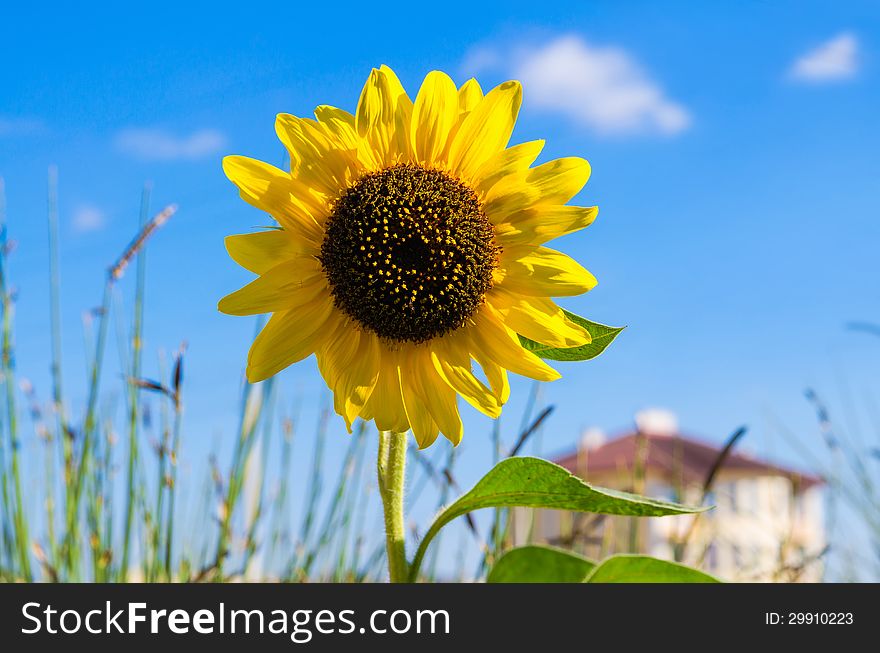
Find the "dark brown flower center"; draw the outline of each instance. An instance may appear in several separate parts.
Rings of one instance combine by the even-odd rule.
[[[444,172],[409,164],[400,164],[363,177],[341,195],[327,221],[320,259],[329,282],[336,306],[351,317],[380,336],[393,341],[423,342],[446,334],[461,327],[480,305],[491,285],[500,250],[494,239],[494,230],[473,190]]]

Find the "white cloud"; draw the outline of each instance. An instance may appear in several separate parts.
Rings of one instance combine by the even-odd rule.
[[[613,134],[656,133],[671,135],[681,132],[691,125],[691,115],[683,105],[667,97],[661,87],[647,75],[629,53],[619,47],[594,45],[575,35],[561,36],[539,47],[504,53],[483,48],[472,51],[465,64],[472,70],[502,67],[525,84],[525,105],[563,114],[571,119],[600,133]],[[510,62],[506,67],[497,62]],[[484,65],[474,67],[473,62]]]
[[[854,34],[846,32],[836,36],[803,55],[795,61],[790,70],[791,77],[798,80],[814,82],[824,82],[848,79],[854,77],[858,70],[858,41]]]
[[[81,205],[74,211],[72,224],[74,229],[77,233],[86,233],[96,231],[102,229],[106,223],[106,217],[104,212],[100,209],[92,205]]]
[[[12,118],[0,116],[0,137],[30,134],[41,131],[44,127],[43,123],[37,119],[19,118]]]
[[[499,50],[493,47],[487,46],[479,46],[471,49],[467,52],[461,67],[466,71],[474,75],[484,71],[498,68],[502,64],[501,54]]]
[[[158,128],[133,128],[124,130],[116,136],[116,147],[122,151],[142,159],[151,160],[194,160],[216,153],[226,145],[226,137],[215,129],[202,129],[185,136],[179,136]]]

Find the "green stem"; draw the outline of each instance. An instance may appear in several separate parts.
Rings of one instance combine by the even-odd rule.
[[[161,566],[161,559],[162,537],[165,511],[164,510],[166,492],[168,485],[168,480],[167,466],[171,448],[171,432],[169,422],[167,403],[162,402],[160,410],[160,428],[161,438],[158,448],[158,476],[156,486],[156,501],[154,511],[154,518],[151,536],[152,546],[150,572],[146,578],[147,582],[156,582]],[[164,365],[160,362],[161,378],[165,378]]]
[[[407,582],[409,572],[405,549],[404,496],[406,452],[407,448],[407,433],[380,432],[377,472],[384,513],[386,534],[386,548],[390,580],[393,584]]]
[[[179,393],[180,389],[178,388],[174,406],[175,411],[170,460],[170,477],[168,486],[169,498],[168,513],[166,524],[165,549],[165,571],[166,579],[170,582],[172,578],[172,546],[174,534],[173,529],[175,513],[175,501],[177,485],[177,470],[179,457],[182,410]]]
[[[72,580],[79,580],[75,567],[79,560],[78,521],[80,510],[80,503],[88,471],[97,419],[97,408],[103,357],[105,347],[113,287],[113,277],[108,275],[99,314],[99,327],[89,379],[89,388],[86,413],[83,428],[83,443],[79,462],[74,471],[72,495],[67,505],[66,518],[66,531],[63,548],[65,566],[72,576]]]
[[[13,522],[22,578],[28,582],[32,581],[30,566],[28,524],[23,507],[21,477],[19,466],[19,455],[20,443],[18,437],[15,401],[14,376],[14,365],[12,341],[12,317],[13,303],[7,288],[5,267],[7,247],[5,225],[0,219],[0,303],[2,303],[2,371],[6,394],[6,415],[8,424],[11,461],[11,472],[15,502],[13,514]],[[1,214],[0,218],[6,218]]]
[[[123,548],[122,559],[119,569],[119,582],[126,582],[128,573],[132,528],[136,501],[135,486],[135,476],[138,458],[138,431],[140,412],[139,400],[140,396],[136,385],[129,383],[129,424],[127,482],[127,499],[123,537]],[[144,251],[140,251],[137,256],[137,274],[134,313],[131,342],[131,366],[130,375],[132,379],[138,379],[141,374],[145,280],[145,268],[146,260]],[[151,185],[145,184],[142,193],[138,227],[141,231],[147,222],[149,215]]]
[[[72,463],[72,448],[71,439],[68,435],[68,424],[64,406],[62,387],[62,352],[60,302],[60,266],[57,198],[58,190],[58,175],[57,166],[51,165],[48,171],[47,203],[48,225],[49,265],[50,284],[49,293],[51,344],[51,362],[52,390],[53,404],[57,419],[57,438],[62,450],[66,475]],[[55,521],[54,504],[56,497],[54,474],[47,477],[47,489],[50,560],[57,566],[59,553],[55,533]],[[65,478],[65,488],[69,487],[69,479]]]

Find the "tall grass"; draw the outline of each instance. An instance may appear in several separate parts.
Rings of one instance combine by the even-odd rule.
[[[289,408],[273,379],[257,385],[242,382],[238,424],[231,458],[226,466],[213,456],[204,466],[204,477],[178,474],[182,446],[187,437],[184,419],[186,345],[161,366],[158,378],[145,378],[143,345],[149,312],[146,291],[148,243],[177,211],[172,205],[150,216],[151,186],[143,187],[138,212],[132,216],[133,239],[107,267],[97,308],[85,312],[83,349],[88,363],[84,406],[71,406],[64,380],[61,245],[57,170],[52,166],[48,176],[47,203],[49,327],[47,331],[50,370],[47,406],[40,403],[40,389],[16,376],[14,332],[15,293],[11,289],[7,266],[14,250],[7,238],[5,188],[0,180],[0,381],[4,385],[0,409],[0,581],[226,581],[239,579],[293,581],[367,581],[384,579],[386,572],[372,458],[377,433],[358,422],[333,477],[327,478],[324,446],[330,413],[325,407],[314,428],[301,428],[296,401]],[[435,489],[442,502],[452,497],[454,455],[435,447],[430,468],[414,466],[410,472],[410,486]],[[122,417],[107,401],[106,370],[115,324],[122,376]],[[292,478],[295,447],[312,451],[311,471],[304,480]],[[35,470],[35,460],[22,461],[26,452],[42,452],[40,479],[35,492],[24,488],[24,470]],[[28,407],[37,447],[22,447],[20,399]],[[305,482],[304,494],[292,491],[293,481]],[[134,298],[127,311],[121,296],[130,292]],[[296,525],[291,518],[299,506],[302,520]],[[435,468],[446,457],[442,472]]]
[[[27,581],[32,579],[31,564],[28,550],[29,534],[28,521],[24,511],[22,497],[20,454],[20,443],[15,396],[15,362],[12,341],[13,299],[8,285],[7,274],[7,258],[10,251],[7,237],[5,199],[5,189],[0,180],[0,306],[2,306],[2,323],[0,341],[0,370],[5,388],[5,419],[8,436],[10,465],[8,475],[4,468],[3,476],[4,507],[7,514],[12,514],[12,527],[20,576]],[[7,478],[11,479],[11,502],[8,494],[10,490],[7,486]]]

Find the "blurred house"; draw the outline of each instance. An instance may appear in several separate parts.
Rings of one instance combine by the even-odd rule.
[[[513,520],[513,539],[516,546],[530,541],[571,548],[595,560],[620,552],[637,552],[694,565],[727,581],[821,581],[822,574],[821,555],[826,545],[823,514],[822,480],[816,477],[733,450],[719,468],[705,503],[716,508],[700,515],[684,515],[656,518],[640,518],[594,515],[547,510],[515,510]],[[720,447],[680,433],[674,414],[653,410],[638,414],[635,430],[608,440],[598,431],[587,431],[576,450],[554,461],[592,484],[689,504],[700,504],[705,480],[721,454]]]

